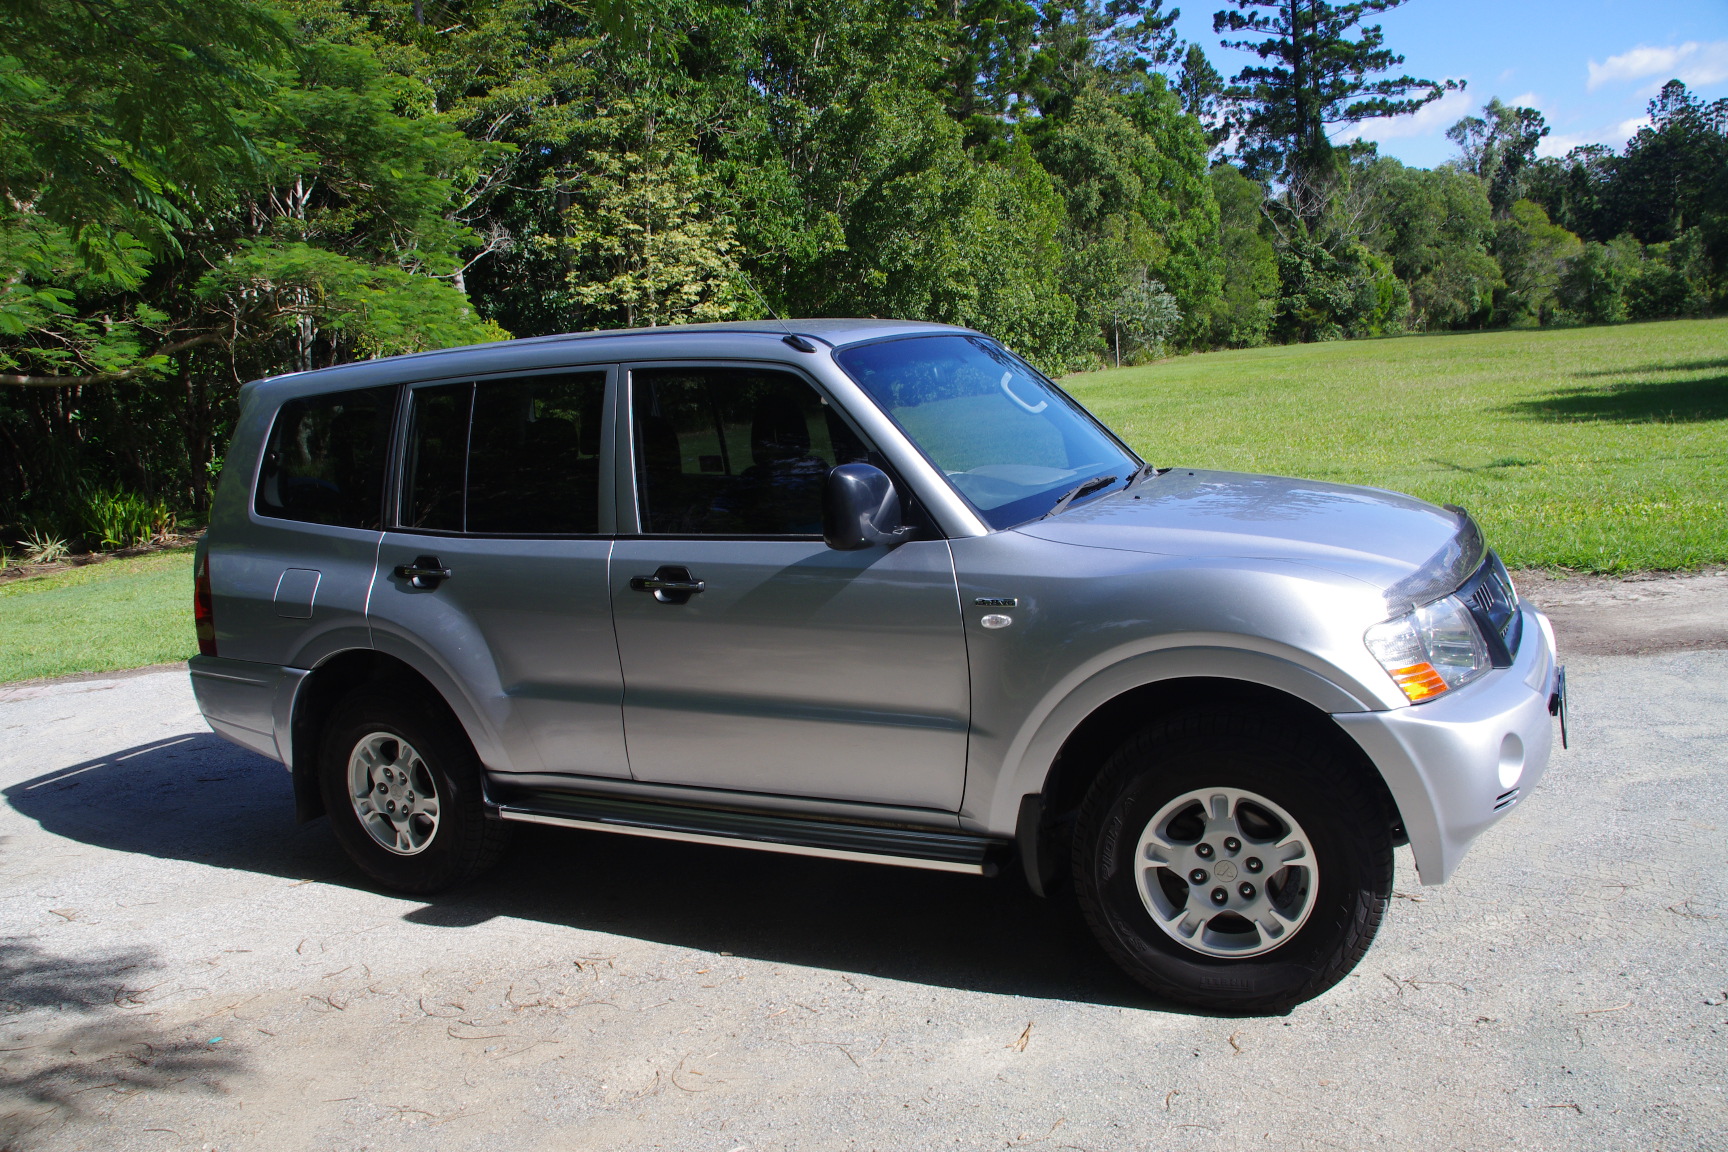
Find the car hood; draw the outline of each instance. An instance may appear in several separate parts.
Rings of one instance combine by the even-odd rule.
[[[1307,564],[1366,581],[1381,589],[1392,605],[1420,603],[1449,591],[1465,578],[1482,556],[1481,537],[1466,514],[1387,490],[1255,474],[1173,469],[1143,482],[1132,490],[1113,493],[1019,528],[1022,533],[1066,544],[1133,551],[1180,558],[1263,558]]]

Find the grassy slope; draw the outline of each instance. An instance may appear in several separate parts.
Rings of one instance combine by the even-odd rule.
[[[1081,400],[1156,462],[1293,475],[1382,486],[1469,508],[1509,564],[1609,571],[1688,567],[1728,561],[1728,318],[1572,330],[1467,334],[1255,349],[1184,357],[1141,368],[1075,375],[1065,382]]]
[[[0,682],[81,672],[102,671],[183,660],[197,651],[192,619],[191,548],[99,563],[54,574],[0,583]]]

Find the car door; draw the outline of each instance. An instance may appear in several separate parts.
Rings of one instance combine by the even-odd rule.
[[[510,761],[489,768],[527,774],[629,776],[621,723],[622,682],[612,627],[607,580],[613,509],[610,370],[575,370],[422,385],[410,389],[395,519],[383,537],[369,614],[378,648],[429,654],[488,715]]]
[[[621,514],[636,517],[639,532],[616,542],[611,577],[614,619],[624,679],[625,730],[632,773],[641,781],[956,811],[963,792],[969,701],[964,635],[952,559],[945,540],[932,538],[854,552],[830,551],[821,540],[821,494],[827,472],[836,464],[871,456],[857,432],[806,378],[784,369],[735,365],[638,366],[629,370],[628,438],[621,438],[620,480],[635,502],[621,501]]]

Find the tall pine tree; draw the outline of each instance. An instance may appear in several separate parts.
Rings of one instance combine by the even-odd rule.
[[[1231,0],[1236,9],[1216,12],[1213,31],[1246,34],[1245,38],[1222,40],[1223,46],[1255,53],[1264,63],[1241,69],[1223,95],[1232,108],[1240,159],[1249,175],[1285,183],[1291,207],[1309,227],[1324,213],[1326,188],[1333,172],[1334,152],[1328,133],[1337,126],[1412,113],[1465,82],[1423,80],[1407,75],[1391,78],[1371,78],[1403,64],[1404,58],[1384,46],[1384,34],[1378,25],[1360,26],[1364,17],[1390,11],[1406,0],[1364,0],[1336,5],[1324,0]]]

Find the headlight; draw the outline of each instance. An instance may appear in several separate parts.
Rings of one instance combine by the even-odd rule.
[[[1428,700],[1469,682],[1492,666],[1488,649],[1470,611],[1457,597],[1448,596],[1417,608],[1404,616],[1372,626],[1363,636],[1367,647],[1412,702]]]

